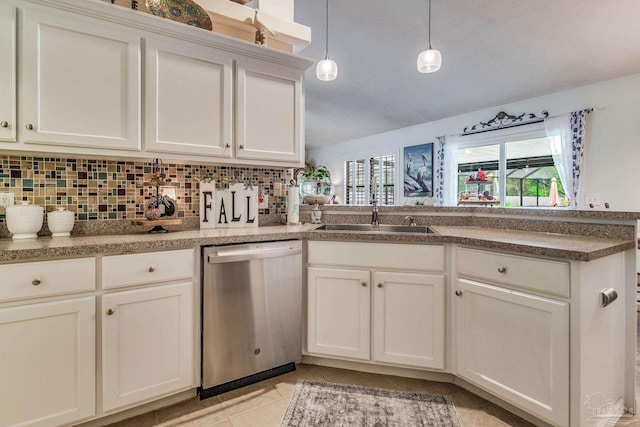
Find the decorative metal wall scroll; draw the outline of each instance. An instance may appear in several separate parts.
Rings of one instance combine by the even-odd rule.
[[[517,116],[509,114],[503,111],[499,112],[496,116],[486,122],[481,122],[474,125],[465,127],[463,131],[462,135],[468,135],[513,127],[542,122],[546,118],[550,116],[547,110],[541,112],[540,116],[533,113],[523,113]]]

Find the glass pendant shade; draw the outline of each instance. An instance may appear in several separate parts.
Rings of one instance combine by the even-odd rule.
[[[327,57],[326,58],[318,62],[316,69],[316,74],[318,79],[322,81],[332,81],[337,78],[338,68],[336,62],[335,62]]]
[[[420,53],[417,59],[417,67],[419,72],[424,73],[431,73],[439,70],[442,62],[442,58],[441,54],[438,50],[432,49],[430,45],[426,50]]]

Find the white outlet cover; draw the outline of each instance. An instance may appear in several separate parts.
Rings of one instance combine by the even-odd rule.
[[[6,192],[8,193],[0,193],[0,207],[3,208],[14,205],[15,204],[14,193],[10,193]]]

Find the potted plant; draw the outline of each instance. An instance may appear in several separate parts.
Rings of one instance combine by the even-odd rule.
[[[331,198],[333,194],[333,187],[329,172],[326,166],[320,165],[316,167],[307,161],[303,170],[298,173],[297,179],[300,186],[300,194],[306,204],[312,204],[316,203],[321,204],[327,203]]]

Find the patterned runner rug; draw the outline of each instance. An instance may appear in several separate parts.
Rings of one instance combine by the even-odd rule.
[[[392,426],[396,427],[413,426],[461,427],[450,396],[437,395],[331,383],[326,382],[300,379],[297,383],[280,427],[300,427],[329,426],[334,427],[358,426],[375,427]]]

